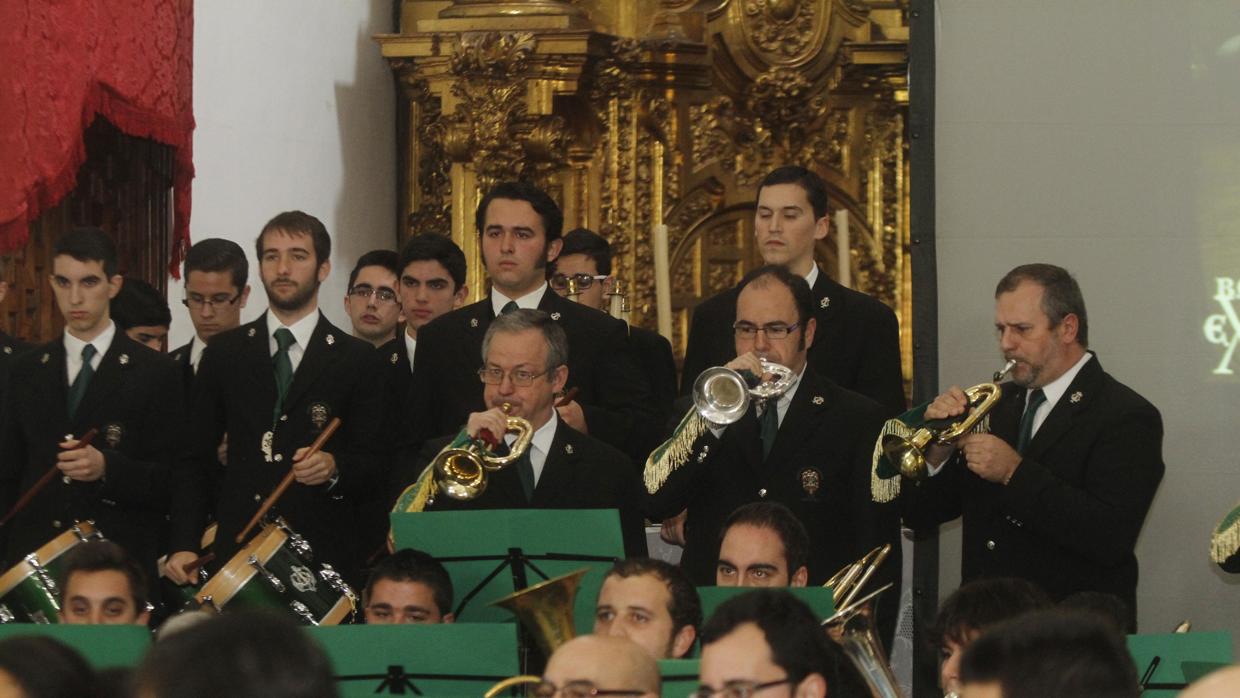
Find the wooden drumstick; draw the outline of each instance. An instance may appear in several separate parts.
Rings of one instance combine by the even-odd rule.
[[[0,526],[7,524],[10,520],[27,507],[34,497],[52,481],[60,472],[57,466],[53,465],[13,506],[0,521]],[[78,445],[74,448],[83,448],[89,445],[98,434],[98,429],[92,428],[78,440]]]
[[[192,576],[199,568],[215,559],[214,553],[208,552],[190,562],[183,567],[184,574],[188,577]]]
[[[291,466],[289,471],[276,488],[262,504],[246,526],[236,537],[235,541],[240,544],[291,485],[295,479],[294,471]],[[304,461],[320,451],[327,441],[341,425],[340,417],[335,417],[331,421],[315,440],[301,460]]]

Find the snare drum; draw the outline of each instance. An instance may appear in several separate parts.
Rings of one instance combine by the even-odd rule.
[[[91,521],[84,521],[76,524],[71,528],[30,554],[0,577],[0,623],[37,623],[50,624],[59,622],[59,591],[55,580],[61,572],[61,556],[71,549],[86,542],[103,539],[103,535],[97,530]]]
[[[265,524],[260,533],[213,576],[196,595],[196,600],[205,607],[221,611],[227,608],[258,608],[281,609],[303,623],[313,625],[336,625],[351,619],[357,607],[357,595],[329,565],[323,564],[314,569],[310,546],[282,521]]]

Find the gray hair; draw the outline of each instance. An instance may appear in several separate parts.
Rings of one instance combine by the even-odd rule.
[[[498,333],[517,333],[532,329],[540,331],[547,345],[548,352],[545,370],[549,372],[562,365],[566,365],[568,360],[568,341],[564,330],[545,312],[535,309],[519,309],[494,318],[484,337],[482,344],[482,361],[486,362],[493,336]]]

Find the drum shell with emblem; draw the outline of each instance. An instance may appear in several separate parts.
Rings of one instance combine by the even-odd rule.
[[[205,608],[212,608],[218,611],[259,608],[276,610],[290,615],[301,623],[315,625],[333,625],[348,622],[355,613],[357,601],[354,593],[328,565],[313,565],[310,548],[282,522],[267,523],[260,532],[209,580],[200,589],[194,599]]]
[[[59,622],[59,594],[55,582],[60,576],[64,553],[86,542],[103,539],[103,535],[94,525],[92,521],[84,521],[76,524],[44,545],[0,576],[0,623],[16,622],[49,624]]]

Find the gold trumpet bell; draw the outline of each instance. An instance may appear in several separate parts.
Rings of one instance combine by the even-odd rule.
[[[982,422],[1003,394],[997,383],[983,383],[971,387],[964,391],[968,401],[969,409],[966,415],[957,422],[950,418],[943,420],[933,420],[924,424],[908,437],[893,433],[885,434],[881,440],[881,447],[884,455],[890,463],[897,467],[902,476],[915,480],[924,479],[929,474],[924,452],[927,445],[933,441],[942,444],[950,444],[976,428],[987,429],[988,422]]]
[[[557,648],[575,637],[573,614],[575,597],[583,577],[589,572],[589,568],[584,568],[538,583],[495,601],[490,605],[503,607],[513,613],[534,638],[544,656],[548,659]]]
[[[473,447],[446,449],[437,456],[434,463],[434,471],[438,477],[439,489],[453,499],[462,500],[474,499],[485,491],[487,482],[482,459]]]

